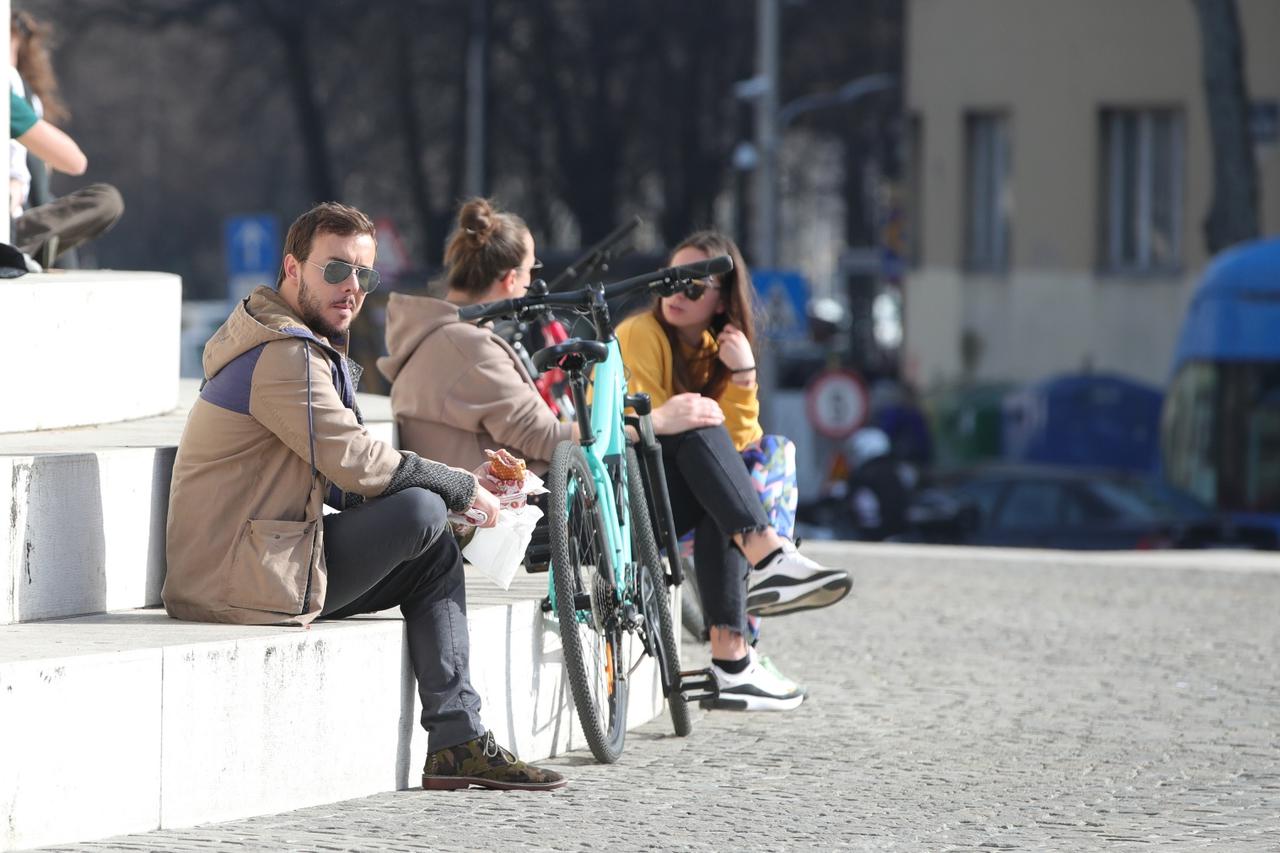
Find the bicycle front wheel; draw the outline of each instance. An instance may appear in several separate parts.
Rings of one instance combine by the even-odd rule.
[[[548,474],[550,543],[556,615],[559,623],[565,669],[583,733],[594,756],[602,763],[615,763],[622,751],[625,735],[628,663],[625,657],[621,620],[604,517],[597,499],[595,485],[583,451],[577,444],[566,440],[556,447]]]

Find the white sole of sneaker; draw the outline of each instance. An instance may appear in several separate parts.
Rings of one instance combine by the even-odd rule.
[[[787,590],[791,594],[784,601],[781,591],[774,589],[748,592],[746,611],[751,615],[764,616],[774,616],[831,606],[846,597],[852,588],[852,579],[847,576],[819,582],[807,588],[797,586]]]
[[[792,710],[799,706],[805,699],[805,695],[801,694],[788,699],[730,694],[721,694],[714,698],[701,700],[701,708],[715,710],[754,711],[783,711]]]

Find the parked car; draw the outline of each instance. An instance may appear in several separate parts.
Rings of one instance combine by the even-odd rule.
[[[933,479],[933,489],[971,502],[976,511],[976,524],[964,540],[965,544],[1083,550],[1108,550],[1223,547],[1276,549],[1277,534],[1264,526],[1239,525],[1209,509],[1194,498],[1152,477],[1051,466],[993,465],[941,474]]]
[[[906,530],[888,537],[888,541],[936,544],[953,544],[965,542],[977,524],[979,516],[972,500],[956,491],[926,487],[912,490],[905,514]],[[800,505],[797,514],[796,535],[803,539],[822,540],[882,540],[879,531],[861,530],[849,493],[845,493]]]

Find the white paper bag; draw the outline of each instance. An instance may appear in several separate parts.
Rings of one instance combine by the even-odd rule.
[[[537,523],[544,513],[535,505],[525,505],[519,508],[505,509],[499,513],[496,525],[490,528],[477,528],[473,537],[463,550],[463,554],[471,564],[503,590],[508,589],[521,564]]]

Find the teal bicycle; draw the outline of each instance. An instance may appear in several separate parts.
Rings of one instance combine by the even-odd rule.
[[[597,339],[573,338],[534,353],[533,362],[541,370],[558,365],[568,377],[580,439],[561,442],[554,452],[546,482],[548,490],[547,534],[550,546],[549,594],[544,606],[557,616],[563,649],[564,664],[581,728],[593,754],[602,764],[616,762],[624,747],[630,681],[644,653],[655,659],[675,734],[685,737],[693,727],[688,705],[715,689],[707,671],[682,672],[668,589],[680,585],[683,578],[659,445],[652,428],[648,395],[628,395],[626,376],[607,301],[645,292],[669,295],[703,278],[732,270],[732,259],[724,256],[567,293],[533,292],[525,297],[465,307],[458,313],[467,321],[556,309],[571,310],[591,319]],[[628,441],[627,427],[633,428],[640,453]],[[658,536],[671,560],[662,561]]]

